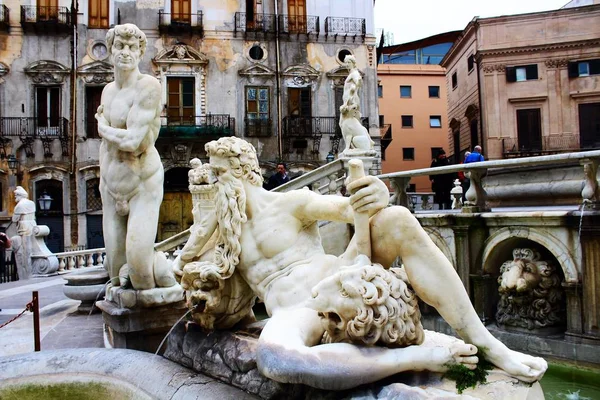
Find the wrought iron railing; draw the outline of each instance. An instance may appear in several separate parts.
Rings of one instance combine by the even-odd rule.
[[[235,15],[235,22],[234,33],[241,32],[251,32],[276,33],[276,16],[272,14],[255,14],[252,16],[246,13],[238,12]]]
[[[0,249],[0,283],[4,283],[16,281],[18,280],[18,275],[17,270],[14,253],[13,251],[7,251],[3,249]]]
[[[579,135],[558,135],[554,136],[547,136],[543,137],[538,140],[530,141],[527,145],[519,144],[518,138],[506,138],[502,139],[503,157],[505,158],[522,157],[561,153],[585,150],[600,149],[600,142],[586,141],[580,141]]]
[[[320,32],[320,24],[318,16],[290,15],[279,15],[279,29],[280,33],[295,34],[314,34],[318,35]]]
[[[9,10],[7,6],[5,5],[0,5],[0,29],[4,29],[4,30],[8,29],[9,25]]]
[[[36,23],[45,23],[65,25],[71,25],[71,11],[66,7],[42,6],[21,6],[21,24]]]
[[[337,35],[339,34],[349,36],[361,36],[364,38],[366,34],[366,20],[359,18],[331,17],[327,17],[325,21],[325,31],[326,35]]]
[[[163,10],[159,10],[159,29],[161,33],[175,33],[190,32],[199,33],[203,31],[203,14],[201,10],[196,13],[167,13]]]
[[[245,118],[244,121],[245,128],[244,135],[248,137],[269,137],[273,135],[273,123],[272,119],[265,119]]]
[[[208,114],[200,116],[193,116],[161,117],[161,127],[159,137],[166,137],[191,138],[202,137],[214,137],[231,136],[235,134],[235,119],[228,114]]]
[[[20,138],[27,156],[30,157],[34,155],[33,148],[33,144],[36,139],[41,140],[43,145],[45,157],[51,157],[51,143],[56,139],[60,140],[62,151],[62,155],[67,157],[69,145],[69,121],[65,118],[7,117],[0,117],[0,145],[4,146],[5,143],[12,138]]]

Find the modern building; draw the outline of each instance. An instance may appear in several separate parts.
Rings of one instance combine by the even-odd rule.
[[[384,47],[379,50],[379,63],[377,69],[382,155],[382,169],[383,173],[423,168],[428,168],[440,149],[448,150],[447,129],[448,125],[447,112],[447,96],[445,80],[445,70],[439,64],[461,31],[454,31],[441,34],[404,44]],[[411,180],[409,192],[431,192],[431,184],[425,175]]]
[[[188,161],[194,157],[205,158],[204,143],[222,136],[235,135],[247,139],[256,147],[265,175],[271,174],[278,160],[287,161],[289,170],[306,171],[323,164],[328,154],[339,151],[341,136],[337,122],[344,79],[348,72],[343,63],[345,55],[353,54],[364,79],[361,108],[364,120],[377,144],[379,135],[376,89],[376,56],[372,0],[241,0],[237,1],[203,0],[86,0],[75,2],[68,0],[6,1],[0,7],[0,167],[0,228],[8,225],[14,202],[12,191],[17,184],[26,188],[34,200],[46,194],[52,198],[50,210],[38,211],[37,222],[51,227],[50,249],[57,252],[71,246],[101,247],[103,243],[101,224],[101,201],[98,190],[99,177],[98,154],[100,142],[94,117],[104,85],[114,80],[105,39],[108,29],[115,24],[134,23],[145,32],[148,42],[140,70],[156,77],[163,86],[161,128],[157,146],[165,168],[165,191],[157,241],[187,228],[192,223],[190,195],[187,190]]]
[[[452,154],[461,154],[479,144],[483,146],[485,157],[495,159],[600,148],[600,4],[543,12],[488,18],[473,18],[440,64],[447,69],[448,111],[449,124],[447,128]]]

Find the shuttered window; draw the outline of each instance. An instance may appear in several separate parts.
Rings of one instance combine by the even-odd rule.
[[[109,28],[109,0],[89,0],[88,27],[93,28]]]

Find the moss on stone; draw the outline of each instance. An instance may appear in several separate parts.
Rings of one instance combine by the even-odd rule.
[[[21,385],[0,389],[0,399],[5,400],[32,400],[47,399],[51,400],[55,399],[66,400],[104,400],[114,398],[115,392],[108,384],[96,383],[86,383],[75,382],[71,383],[45,384],[31,384]]]
[[[450,365],[447,372],[444,374],[444,378],[456,381],[456,387],[459,394],[462,394],[463,391],[468,388],[475,388],[477,384],[483,384],[487,382],[488,371],[492,369],[494,365],[483,359],[481,359],[476,368],[472,370],[461,364],[457,365]]]

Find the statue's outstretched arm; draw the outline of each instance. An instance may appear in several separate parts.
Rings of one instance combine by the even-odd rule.
[[[478,351],[473,345],[461,344],[450,347],[434,347],[414,346],[392,349],[381,347],[367,347],[345,343],[319,344],[323,331],[320,319],[316,311],[309,308],[278,310],[265,326],[260,337],[257,349],[257,364],[260,372],[271,379],[285,383],[300,383],[323,389],[341,390],[376,381],[403,371],[414,370],[428,370],[442,372],[451,364],[461,363],[474,369],[478,360],[474,354]]]

